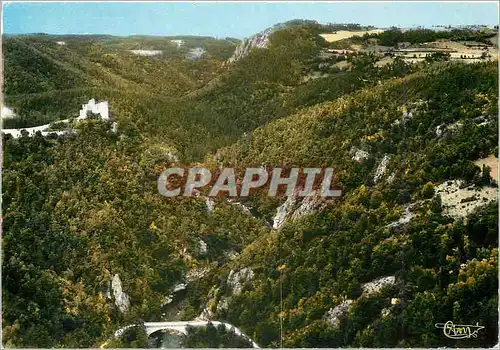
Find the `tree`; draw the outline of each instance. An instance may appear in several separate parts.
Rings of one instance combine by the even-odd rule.
[[[481,183],[484,185],[490,185],[491,183],[491,177],[490,172],[491,174],[491,168],[488,166],[484,164],[483,164],[481,176]]]
[[[445,52],[434,52],[425,57],[425,61],[430,63],[433,62],[445,61],[449,61],[451,56],[449,53]]]
[[[433,186],[432,182],[427,182],[423,187],[421,193],[423,198],[426,199],[432,198],[434,195],[434,184]]]

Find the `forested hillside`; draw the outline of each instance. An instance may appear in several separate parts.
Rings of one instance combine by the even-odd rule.
[[[496,341],[497,323],[497,202],[478,209],[469,219],[445,216],[439,193],[434,196],[435,186],[452,179],[461,179],[477,188],[490,184],[489,176],[480,176],[480,169],[471,161],[498,152],[497,123],[497,67],[491,64],[464,67],[455,65],[435,66],[407,77],[392,80],[374,89],[365,90],[302,111],[290,117],[278,120],[254,131],[249,139],[240,141],[224,153],[224,160],[233,165],[282,164],[295,167],[328,166],[334,168],[344,191],[343,200],[305,218],[285,224],[278,235],[270,235],[268,241],[257,242],[247,249],[234,270],[251,267],[256,275],[245,293],[232,297],[228,309],[215,315],[253,330],[261,344],[278,345],[278,328],[269,334],[272,325],[279,325],[279,314],[284,315],[284,345],[292,347],[340,346],[403,347],[451,345],[457,342],[445,339],[432,328],[443,319],[464,323],[473,318],[487,327],[483,340],[485,345]],[[396,276],[396,282],[371,298],[359,286],[382,276]],[[355,300],[339,326],[332,328],[325,316],[327,311],[346,300]],[[437,126],[462,123],[461,130],[441,138],[436,136]],[[352,147],[366,151],[366,160],[353,160]],[[283,286],[284,308],[281,312],[277,297],[281,282]],[[411,208],[412,221],[398,223],[399,218],[406,215],[405,208]],[[390,159],[380,177],[376,176],[383,158]],[[474,346],[478,340],[463,341],[462,346]],[[488,125],[479,125],[483,116],[490,120]],[[412,112],[412,119],[402,117],[407,110]],[[397,306],[391,306],[391,298],[398,298]],[[268,207],[260,202],[263,215]],[[281,257],[269,264],[273,256]]]
[[[239,42],[232,38],[216,39],[205,37],[18,36],[4,37],[5,102],[18,116],[4,120],[4,128],[26,127],[77,116],[81,105],[92,98],[108,101],[113,123],[90,117],[71,134],[14,138],[3,134],[2,206],[3,210],[2,312],[5,347],[112,347],[159,346],[138,327],[116,340],[113,333],[122,326],[152,322],[202,319],[232,323],[262,347],[490,347],[498,342],[498,223],[497,182],[490,167],[477,165],[491,155],[498,159],[498,62],[466,63],[432,60],[411,64],[398,59],[382,67],[374,55],[360,53],[347,56],[348,66],[336,66],[336,59],[321,56],[328,45],[318,34],[352,27],[323,26],[311,21],[296,21],[271,28],[267,47],[254,49],[233,63],[228,61]],[[334,200],[268,197],[263,189],[246,198],[208,198],[204,196],[165,198],[158,193],[157,178],[166,167],[191,165],[232,166],[241,171],[247,167],[331,167],[344,195]],[[187,347],[248,346],[248,340],[237,338],[231,331],[211,326],[193,329],[179,343]],[[478,324],[484,327],[475,338],[456,340],[447,338],[434,324],[451,320],[456,324]],[[197,58],[190,56],[197,47],[205,51]],[[147,57],[131,50],[150,50]]]

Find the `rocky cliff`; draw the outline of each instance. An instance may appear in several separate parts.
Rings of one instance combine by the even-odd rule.
[[[269,28],[252,36],[252,37],[246,39],[237,46],[235,51],[232,57],[227,61],[230,63],[236,62],[238,60],[248,55],[252,49],[257,48],[267,48],[269,41],[269,37],[273,30],[272,28]]]

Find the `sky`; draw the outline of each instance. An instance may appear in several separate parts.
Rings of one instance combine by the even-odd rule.
[[[51,2],[8,2],[3,4],[3,32],[7,34],[43,33],[54,34],[106,34],[123,36],[132,35],[205,35],[209,36],[243,38],[248,37],[273,25],[293,19],[304,19],[315,20],[321,23],[356,23],[384,28],[392,26],[409,27],[419,26],[480,24],[493,25],[498,24],[498,2],[396,2],[220,2]]]

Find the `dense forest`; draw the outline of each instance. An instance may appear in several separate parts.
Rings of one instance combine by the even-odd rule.
[[[5,347],[158,347],[169,335],[148,338],[142,327],[130,327],[118,340],[113,333],[121,327],[144,322],[206,320],[225,322],[237,327],[262,347],[490,347],[498,343],[498,220],[497,183],[491,167],[477,165],[477,161],[498,154],[498,62],[464,63],[435,59],[411,64],[399,59],[380,67],[372,54],[349,55],[349,69],[326,68],[320,52],[329,46],[318,34],[332,31],[371,29],[357,25],[320,25],[312,21],[292,21],[272,28],[267,48],[255,48],[232,64],[227,61],[240,41],[205,37],[139,37],[26,35],[3,37],[5,102],[18,116],[4,120],[4,128],[27,127],[78,116],[80,106],[91,98],[108,101],[116,130],[109,121],[92,118],[76,125],[76,132],[60,136],[3,137],[3,166],[2,189],[3,227],[2,312]],[[164,198],[157,191],[157,178],[165,168],[190,164],[235,167],[239,172],[248,167],[331,167],[343,194],[341,198],[304,200],[267,196],[264,188],[245,198],[208,198],[204,196]],[[204,327],[191,327],[177,343],[185,347],[250,347],[249,340],[235,335],[234,330],[208,324]],[[395,29],[369,37],[389,46],[401,41],[423,42],[441,39],[445,34],[424,30],[401,32]],[[484,325],[476,338],[448,339],[434,324],[448,322]],[[446,34],[449,40],[481,40],[491,35],[453,29]],[[469,193],[457,204],[450,204],[450,190]],[[137,56],[129,50],[162,50],[158,56]],[[189,58],[190,49],[203,48],[204,54],[194,59]],[[184,40],[180,48],[171,40]],[[285,216],[277,226],[280,211]],[[310,78],[319,71],[321,78]]]

